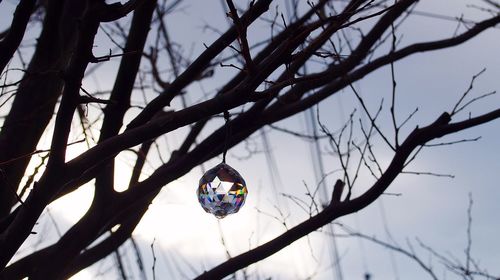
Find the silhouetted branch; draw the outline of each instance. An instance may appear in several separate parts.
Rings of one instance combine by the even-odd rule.
[[[119,3],[121,2],[117,2],[110,4],[106,4],[98,10],[99,16],[99,20],[102,22],[109,22],[117,20],[125,16],[134,10],[145,2],[154,0],[129,0],[124,4]]]
[[[153,280],[157,279],[156,278],[156,274],[155,270],[156,264],[156,257],[154,247],[155,240],[154,238],[150,246],[151,248],[151,250],[153,258],[152,270]]]
[[[251,57],[249,50],[249,45],[247,39],[247,26],[245,22],[242,22],[240,18],[232,0],[226,0],[228,6],[230,11],[228,15],[233,21],[236,27],[238,33],[238,37],[242,56],[244,57],[246,63],[246,67],[251,75],[255,70],[255,66]]]
[[[34,10],[35,6],[36,0],[21,0],[18,5],[14,13],[11,26],[10,27],[6,34],[0,42],[0,72],[3,72],[7,64],[10,60],[19,46],[21,42],[23,37],[31,15]]]
[[[172,100],[191,80],[192,76],[197,76],[207,67],[211,60],[215,58],[228,44],[236,39],[238,35],[235,27],[231,28],[217,40],[193,62],[189,66],[159,97],[151,101],[148,105],[128,126],[130,128],[143,124],[151,118],[157,111],[170,104]],[[241,20],[249,24],[255,20],[259,16],[267,10],[271,0],[260,0],[255,3],[250,10],[241,17]]]
[[[242,268],[268,257],[302,237],[314,231],[340,217],[360,210],[372,203],[385,191],[396,177],[402,172],[405,162],[416,147],[420,146],[433,139],[471,127],[472,123],[479,125],[500,117],[500,109],[472,119],[455,123],[450,123],[451,119],[449,113],[444,113],[430,125],[420,128],[414,129],[406,138],[395,152],[393,159],[380,178],[364,193],[358,197],[335,204],[331,203],[318,214],[290,229],[281,235],[272,240],[242,254],[234,257],[197,277],[196,279],[217,279],[229,275]]]
[[[417,109],[398,125],[395,108],[397,104],[395,62],[415,53],[447,48],[463,43],[500,22],[498,14],[489,19],[471,26],[463,34],[442,40],[413,44],[398,50],[397,28],[413,10],[416,0],[401,0],[384,7],[384,1],[353,0],[341,5],[345,9],[338,11],[332,7],[333,16],[326,13],[327,0],[322,0],[308,8],[303,15],[287,20],[281,13],[282,25],[277,23],[279,12],[270,21],[272,36],[252,45],[247,36],[247,28],[267,11],[272,0],[253,1],[247,11],[240,16],[232,0],[226,0],[234,25],[191,62],[184,50],[171,42],[163,18],[180,0],[167,7],[154,0],[131,0],[124,3],[107,4],[103,1],[89,1],[70,3],[65,0],[55,0],[46,2],[46,14],[41,34],[25,75],[20,81],[9,85],[5,74],[5,104],[12,103],[12,108],[0,131],[0,164],[9,178],[0,181],[0,266],[4,267],[28,236],[48,204],[95,178],[93,202],[86,214],[53,244],[11,263],[0,276],[12,279],[27,277],[47,279],[68,277],[115,251],[129,238],[150,204],[164,186],[182,176],[200,164],[247,140],[254,132],[311,107],[350,85],[370,119],[369,125],[359,122],[362,142],[356,140],[354,113],[335,135],[320,123],[334,151],[338,154],[348,192],[343,196],[343,182],[338,180],[333,189],[330,203],[321,211],[315,201],[319,186],[313,192],[306,187],[310,204],[294,196],[286,196],[310,214],[310,219],[294,227],[287,224],[289,212],[276,208],[278,215],[270,215],[290,230],[275,239],[234,258],[199,277],[220,278],[274,253],[339,217],[362,209],[384,194],[391,183],[406,168],[425,146],[438,146],[478,140],[470,139],[432,144],[426,144],[437,138],[500,118],[500,109],[483,115],[451,123],[451,118],[474,102],[492,94],[488,93],[465,102],[465,97],[472,88],[473,78],[469,89],[459,101],[450,114],[445,113],[431,125],[413,130],[403,142],[399,143],[400,129],[415,115]],[[393,144],[382,132],[378,119],[382,106],[372,115],[352,84],[385,65],[391,65],[392,93],[390,110],[395,136]],[[91,124],[101,125],[98,143],[67,162],[66,157],[75,111],[84,116],[82,103],[107,104],[105,108],[90,105],[90,111],[99,110]],[[32,175],[21,194],[33,184],[32,191],[25,201],[12,211],[18,187],[45,128],[54,112],[56,116],[48,162],[35,168],[35,172],[45,166],[45,171],[36,183]],[[110,96],[98,98],[83,89],[84,77],[97,68],[87,69],[89,63],[106,61],[117,55],[121,59]],[[117,20],[134,11],[129,32],[124,29],[126,19],[114,23],[113,31],[105,33],[118,48],[123,48],[115,36],[126,42],[122,54],[93,57],[94,41],[101,22]],[[206,92],[193,103],[184,101],[192,87],[202,79],[213,76],[215,62],[231,66],[227,71],[235,75],[219,89]],[[124,151],[134,151],[137,155],[128,189],[120,193],[115,190],[115,157]],[[231,137],[227,137],[223,126],[215,129],[202,139],[204,128],[212,117],[232,109],[239,110],[227,124],[232,128]],[[156,141],[166,134],[186,126],[189,130],[181,144],[162,152]],[[378,162],[372,145],[375,135],[380,136],[394,151],[393,161],[387,166]],[[353,185],[359,177],[363,165],[377,180],[363,195],[351,199]],[[156,147],[161,162],[151,175],[139,182],[151,145]],[[168,83],[160,66],[164,61],[160,49],[165,47],[175,79]],[[182,109],[163,111],[179,94],[182,100]],[[155,27],[149,53],[143,55],[150,27]],[[388,42],[393,38],[390,52],[372,60]],[[284,132],[316,141],[321,137],[310,137],[292,130],[280,129]],[[316,62],[322,67],[309,74],[303,69]],[[148,59],[152,69],[141,70],[141,58]],[[130,104],[135,89],[143,102]],[[410,172],[419,175],[449,176],[432,172]],[[126,115],[134,118],[123,132]],[[466,262],[466,271],[475,266],[472,258]],[[360,37],[352,39],[345,34],[351,30]],[[85,119],[83,123],[84,135],[91,127]],[[22,144],[17,147],[16,138],[19,133]],[[9,181],[14,181],[12,190],[7,189]],[[55,106],[62,91],[60,106]],[[231,46],[236,39],[240,48]],[[467,23],[463,18],[458,18],[460,24]],[[157,8],[157,19],[151,15]],[[246,65],[244,70],[235,65]],[[274,28],[283,30],[276,34]],[[366,28],[358,26],[362,21]]]

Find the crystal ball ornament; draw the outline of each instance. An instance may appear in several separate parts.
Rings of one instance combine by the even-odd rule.
[[[197,191],[198,200],[205,211],[214,215],[220,219],[230,214],[236,213],[243,205],[248,192],[245,181],[242,177],[236,170],[225,163],[221,163],[209,170],[201,177]]]

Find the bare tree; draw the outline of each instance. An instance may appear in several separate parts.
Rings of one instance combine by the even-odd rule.
[[[192,61],[184,57],[169,35],[165,19],[181,1],[130,0],[125,3],[108,4],[102,0],[73,1],[59,0],[42,1],[20,0],[10,27],[2,35],[0,58],[3,75],[13,72],[22,72],[17,81],[2,84],[2,105],[8,107],[0,135],[0,265],[3,279],[57,279],[66,278],[112,254],[129,238],[150,204],[164,186],[182,176],[197,166],[243,141],[260,129],[301,112],[346,89],[352,89],[371,124],[359,129],[365,139],[360,142],[353,141],[352,134],[355,121],[353,116],[337,135],[321,125],[322,130],[339,156],[344,175],[335,185],[330,202],[310,217],[269,242],[236,256],[200,275],[198,279],[219,279],[275,253],[301,238],[341,217],[363,209],[381,196],[395,179],[430,141],[492,121],[500,117],[500,109],[464,118],[457,114],[479,97],[466,101],[467,92],[450,112],[444,112],[431,123],[416,128],[406,135],[400,135],[400,129],[408,120],[398,121],[394,113],[395,79],[390,112],[394,121],[394,137],[388,137],[377,125],[377,117],[381,110],[373,114],[352,85],[368,74],[393,63],[414,54],[447,49],[471,40],[484,31],[495,27],[500,21],[498,5],[495,1],[485,1],[490,17],[478,22],[456,19],[466,26],[465,30],[450,37],[398,47],[395,31],[417,5],[418,0],[382,1],[365,0],[337,1],[320,0],[303,10],[295,6],[296,16],[288,20],[277,14],[269,20],[266,14],[273,0],[252,1],[241,10],[230,0],[224,4],[232,25]],[[93,179],[95,193],[87,213],[53,244],[13,262],[13,256],[28,237],[48,204],[72,192]],[[184,140],[152,174],[139,180],[145,163],[158,138],[179,128],[190,128]],[[93,92],[86,89],[84,76],[111,59],[120,60],[112,89],[108,92]],[[129,185],[123,193],[115,191],[115,156],[124,151],[133,151],[137,156]],[[190,95],[189,86],[212,75],[220,67],[231,69],[235,75],[214,92],[202,97]],[[42,16],[41,31],[27,66],[19,50],[23,48],[22,39],[30,20]],[[385,167],[373,160],[370,139],[378,134],[393,152],[392,161]],[[71,160],[67,160],[67,149],[73,143],[69,136],[76,123],[80,126],[88,149]],[[222,125],[203,138],[201,132],[213,117],[231,110],[231,137],[226,141],[226,128]],[[351,191],[362,166],[371,171],[376,180],[363,194],[353,197]],[[268,22],[272,35],[259,42],[251,42],[246,30],[260,19]],[[99,31],[108,36],[116,51],[103,54],[95,53],[96,35]],[[36,150],[44,133],[50,133],[51,145],[47,150]],[[43,155],[42,165],[34,170],[27,169],[28,165],[38,154]],[[99,138],[94,141],[89,128],[98,126]],[[134,97],[144,97],[144,104],[138,105],[132,102]],[[355,164],[348,156],[358,152],[358,160]],[[9,65],[9,61],[21,61],[18,68]],[[190,97],[202,100],[196,103],[186,99]],[[134,116],[130,122],[125,116],[128,112]],[[130,108],[139,109],[138,113],[130,113]],[[53,121],[53,131],[47,127]],[[309,65],[312,72],[304,70]]]

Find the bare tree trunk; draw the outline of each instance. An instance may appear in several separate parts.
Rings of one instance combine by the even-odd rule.
[[[16,201],[15,193],[24,174],[31,157],[28,155],[34,151],[52,116],[63,85],[63,81],[60,76],[62,70],[67,64],[74,46],[74,36],[77,26],[77,21],[82,9],[82,3],[70,1],[67,6],[65,0],[48,1],[42,31],[33,57],[18,89],[12,106],[0,132],[0,162],[9,162],[0,166],[2,173],[0,180],[0,218],[7,216]]]

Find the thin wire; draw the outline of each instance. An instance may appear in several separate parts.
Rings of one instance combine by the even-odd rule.
[[[387,240],[396,244],[396,242],[391,233],[389,228],[388,223],[387,217],[382,197],[381,199],[378,199],[380,213],[383,224],[384,230],[385,231]],[[397,262],[393,250],[389,250],[389,254],[391,266],[396,280],[400,279],[399,270]]]
[[[279,172],[278,166],[270,145],[267,135],[266,131],[264,129],[260,129],[261,136],[264,148],[264,152],[271,182],[271,186],[274,194],[277,206],[281,209],[279,192],[283,190],[283,184]],[[286,205],[285,210],[289,213],[288,205]]]
[[[226,134],[225,136],[224,147],[222,163],[226,163],[226,156],[229,145],[229,141],[231,132],[230,123],[230,115],[228,111],[226,110],[225,112],[224,110],[225,129]]]

